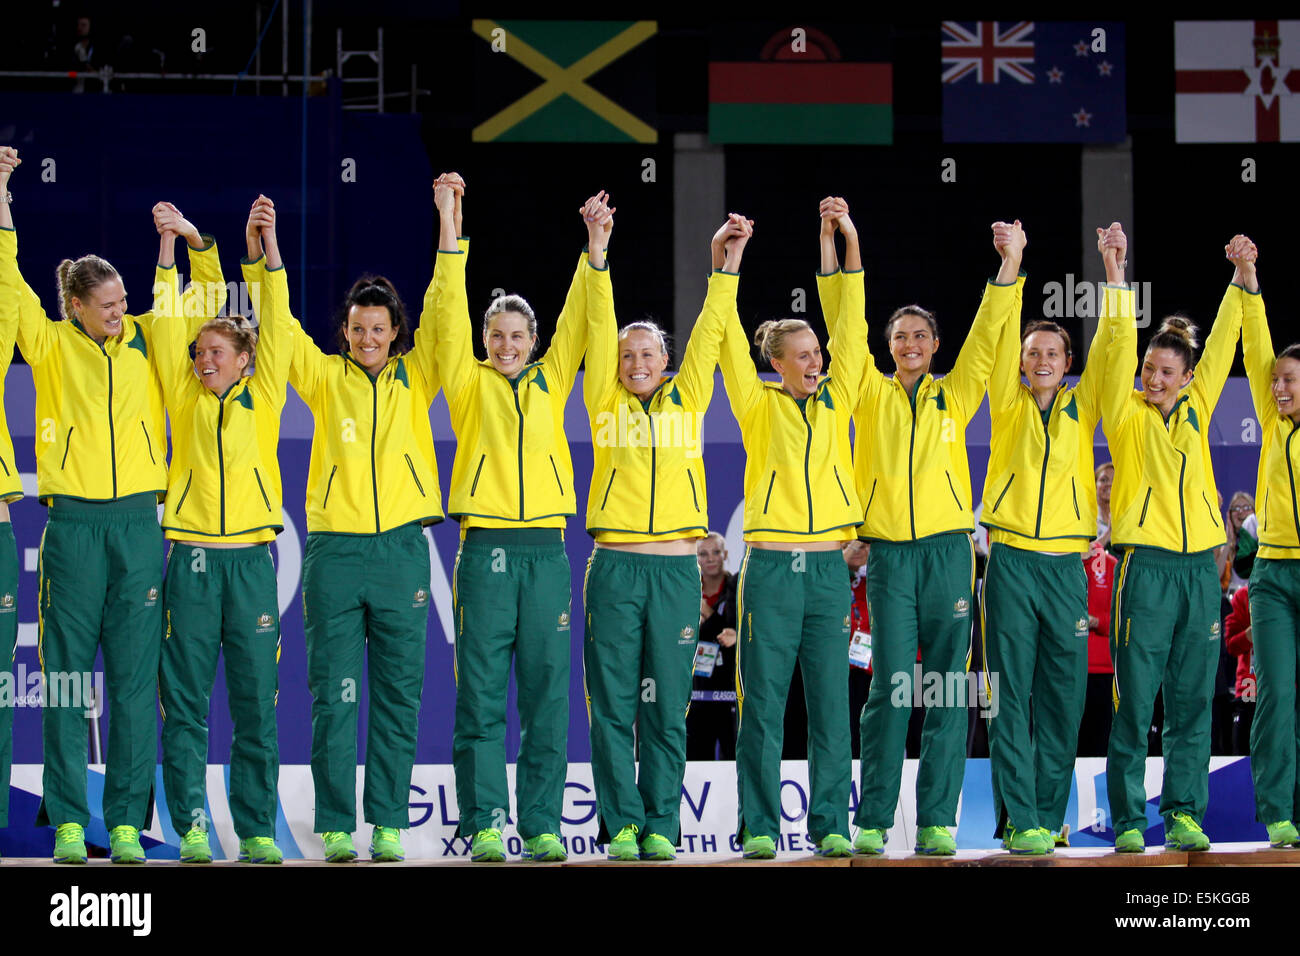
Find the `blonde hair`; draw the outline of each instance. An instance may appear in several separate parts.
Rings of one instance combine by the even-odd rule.
[[[236,353],[248,353],[249,363],[243,373],[250,376],[255,369],[256,348],[258,333],[248,318],[241,315],[232,316],[220,316],[207,320],[201,327],[195,338],[195,344],[203,334],[210,332],[222,335],[235,349]]]
[[[791,319],[763,321],[756,331],[754,341],[764,359],[770,363],[774,358],[778,359],[784,357],[785,339],[790,335],[802,331],[812,331],[811,327],[805,320]]]
[[[120,278],[119,274],[113,266],[105,260],[95,255],[86,255],[75,261],[68,259],[61,260],[57,268],[57,278],[60,312],[65,321],[76,317],[72,302],[72,298],[85,299],[93,289],[105,282]]]
[[[662,353],[666,358],[669,354],[666,336],[664,332],[656,323],[646,320],[632,322],[624,326],[619,330],[617,338],[621,344],[631,331],[642,331],[648,333],[658,341]]]

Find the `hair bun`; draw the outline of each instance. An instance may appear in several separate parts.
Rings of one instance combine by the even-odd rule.
[[[1200,343],[1197,338],[1198,327],[1186,317],[1175,315],[1164,319],[1157,333],[1167,333],[1175,335],[1186,340],[1189,346],[1194,349],[1199,348]]]

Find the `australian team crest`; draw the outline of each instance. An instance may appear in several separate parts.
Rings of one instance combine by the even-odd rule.
[[[268,632],[274,629],[274,619],[272,615],[268,613],[261,613],[258,618],[258,624],[257,631],[260,633]]]
[[[954,619],[956,619],[968,616],[969,610],[969,600],[963,597],[957,600],[954,605]]]
[[[412,607],[421,607],[426,605],[428,601],[429,593],[426,588],[420,586],[414,593]]]

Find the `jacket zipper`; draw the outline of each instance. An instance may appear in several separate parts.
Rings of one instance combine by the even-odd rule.
[[[814,525],[814,504],[811,492],[811,486],[809,470],[812,430],[806,414],[806,406],[809,399],[816,400],[811,394],[800,408],[801,416],[805,424],[806,432],[805,457],[804,462],[805,487],[808,507],[808,534],[813,533]]]
[[[945,474],[950,490],[958,509],[962,509],[962,505],[960,500],[956,494],[955,489],[952,483],[949,471],[945,469]]]
[[[864,523],[874,498],[874,496],[879,479],[873,479],[873,483],[867,504],[864,510]]]
[[[1015,478],[1015,473],[1012,474],[996,500],[990,514],[994,513],[1000,505]]]
[[[765,515],[767,513],[777,471],[773,470],[769,482],[769,486],[765,500],[763,512]]]
[[[601,504],[601,510],[604,510],[611,490],[613,481],[617,471],[615,467],[611,472],[611,473]]]
[[[1182,549],[1183,553],[1187,553],[1187,522],[1185,509],[1184,486],[1184,481],[1186,465],[1186,454],[1180,450],[1179,453],[1182,459],[1182,463],[1180,467],[1179,488],[1180,517],[1182,533]]]
[[[70,442],[72,433],[75,431],[75,426],[71,426],[67,434],[65,442],[65,453],[61,462],[61,470],[65,469],[67,459],[70,449]]]
[[[912,539],[916,539],[913,478],[914,458],[914,449],[917,413],[916,405],[911,396],[907,396],[911,407],[912,416],[911,431],[909,441],[909,466],[908,479],[909,501],[909,514],[911,535]],[[913,386],[919,390],[919,383]]]
[[[687,473],[691,488],[694,507],[698,514],[699,510],[700,512],[697,493],[693,478],[693,473],[688,469]]]
[[[548,458],[552,466],[554,476],[557,482],[557,488],[561,496],[563,496],[563,487],[558,473],[558,469],[554,461],[553,456],[548,454]]]
[[[1297,511],[1297,498],[1294,468],[1291,455],[1291,443],[1300,424],[1293,425],[1292,432],[1288,435],[1285,447],[1286,458],[1288,467],[1288,475],[1292,500],[1293,518],[1295,523],[1298,541],[1300,538],[1300,515]],[[1266,509],[1267,507],[1267,491],[1266,493]]]
[[[219,404],[219,412],[216,433],[217,440],[220,501],[220,532],[223,536],[226,532],[225,509],[224,464],[223,442],[222,437],[224,413],[224,396],[218,398]]]
[[[1039,498],[1034,537],[1039,537],[1041,533],[1041,523],[1045,491],[1046,474],[1050,453],[1050,432],[1047,421],[1043,422],[1045,444],[1040,479]]]
[[[1202,495],[1203,499],[1211,515],[1215,528],[1220,527],[1213,509],[1208,501],[1208,498],[1203,490]]]
[[[327,481],[327,488],[322,505],[323,511],[327,506],[328,498],[331,491],[333,479],[337,470],[337,465],[333,465],[330,475]]]
[[[151,460],[151,464],[156,464],[156,460],[152,450],[152,444],[146,425],[142,419],[140,423],[146,439],[146,446]]]
[[[269,500],[266,494],[264,486],[259,473],[258,469],[254,466],[254,474],[265,505],[269,513],[272,509]]]
[[[650,433],[651,461],[651,467],[649,501],[649,519],[647,527],[647,534],[654,534],[654,520],[657,459],[657,445],[654,427],[654,416],[648,415]]]
[[[1075,479],[1072,475],[1071,478],[1072,501],[1077,520],[1081,519],[1081,515],[1079,511],[1077,499],[1077,491]]]
[[[113,369],[112,360],[104,347],[100,344],[101,351],[105,356],[107,362],[108,380],[108,415],[110,442],[110,450],[113,498],[118,498],[118,486],[116,468],[115,432],[113,420]]]
[[[837,466],[833,466],[833,471],[842,496],[846,505],[849,506],[850,504],[845,491],[841,480],[838,475]]]
[[[519,478],[518,482],[519,492],[519,520],[525,520],[524,472],[523,451],[523,436],[524,422],[519,401],[518,388],[519,382],[511,383],[513,398],[518,420],[517,439],[517,454]]]
[[[471,488],[471,497],[475,494],[482,468],[484,464],[486,456],[484,452],[481,456]]]
[[[187,479],[187,482],[177,506],[176,513],[179,517],[179,513],[188,494],[192,481],[193,473],[193,469],[190,469]]]
[[[403,453],[416,485],[422,497],[427,497],[416,473],[413,463],[408,454]]]
[[[1153,490],[1152,486],[1149,486],[1145,499],[1138,526],[1139,528],[1143,527],[1149,504],[1149,501]]]
[[[1,457],[0,459],[0,468],[3,468],[5,476],[10,475],[10,471],[5,463]]]
[[[374,507],[375,523],[375,534],[380,533],[381,527],[377,483],[376,454],[376,443],[378,418],[377,405],[377,379],[366,375],[372,387],[371,453],[372,490]]]

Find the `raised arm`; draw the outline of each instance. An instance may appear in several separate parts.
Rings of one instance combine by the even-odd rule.
[[[23,278],[17,264],[17,238],[10,204],[9,183],[13,172],[21,162],[16,149],[9,147],[0,147],[0,283],[11,285],[17,294],[18,322],[15,332],[16,341],[28,364],[35,365],[44,360],[55,341],[55,331],[37,296]]]
[[[226,300],[227,291],[215,241],[212,236],[202,234],[171,202],[160,202],[153,207],[154,224],[160,236],[159,267],[170,268],[174,266],[175,237],[185,238],[191,273],[191,282],[180,296],[180,311],[176,314],[183,318],[188,342],[193,340],[204,322],[221,312]],[[150,328],[154,320],[154,315],[147,313],[135,318],[140,324]]]
[[[466,252],[462,250],[457,240],[456,212],[458,193],[452,184],[441,180],[434,184],[434,199],[439,217],[439,245],[432,284],[426,293],[421,324],[431,316],[436,363],[449,402],[457,402],[463,389],[473,378],[475,362],[472,341],[472,323],[469,315],[465,281]]]
[[[1191,388],[1199,392],[1205,408],[1214,410],[1231,369],[1238,339],[1242,331],[1245,303],[1248,294],[1242,284],[1235,282],[1227,288],[1200,358],[1196,366]],[[1234,262],[1234,279],[1242,278],[1242,266]],[[1254,281],[1254,263],[1244,263],[1249,266]],[[1253,289],[1258,294],[1258,286],[1256,281]]]
[[[683,397],[683,405],[688,411],[705,412],[711,401],[714,384],[714,370],[718,363],[729,316],[736,312],[736,299],[740,267],[745,247],[753,232],[753,221],[732,212],[711,240],[711,248],[720,244],[724,254],[722,266],[710,276],[705,302],[692,330],[683,354],[679,370],[674,380]]]
[[[1085,363],[1074,393],[1082,415],[1092,428],[1101,417],[1106,363],[1106,353],[1112,334],[1112,324],[1113,312],[1106,307],[1109,299],[1103,291],[1097,324],[1088,352]],[[1116,242],[1108,246],[1099,244],[1107,279],[1107,285],[1116,288],[1124,287],[1124,266],[1117,237]],[[1126,255],[1127,238],[1123,238],[1123,248]]]
[[[605,192],[601,191],[586,201],[579,210],[588,231],[588,269],[584,270],[588,335],[583,394],[584,403],[590,415],[596,415],[619,382],[618,329],[612,294],[612,284],[605,256],[613,224],[613,211],[609,206]]]
[[[1124,283],[1124,271],[1126,261],[1127,239],[1118,221],[1106,229],[1097,228],[1098,248],[1106,262],[1108,285],[1103,291],[1101,319],[1098,326],[1109,325],[1110,333],[1102,351],[1096,354],[1104,358],[1100,371],[1101,409],[1104,429],[1108,436],[1114,435],[1132,413],[1131,401],[1137,368],[1137,345],[1134,291]],[[1095,356],[1090,351],[1090,361]]]
[[[412,347],[407,356],[408,365],[423,382],[430,405],[441,388],[441,380],[436,352],[437,326],[434,307],[435,293],[434,282],[432,278],[424,295],[419,323],[412,335]],[[451,187],[454,197],[452,223],[458,251],[467,255],[469,243],[461,234],[463,222],[462,201],[465,185],[463,178],[456,172],[441,174],[436,182]]]
[[[257,353],[253,384],[259,393],[278,405],[283,405],[294,352],[293,333],[296,324],[290,313],[287,281],[276,228],[277,217],[273,201],[261,194],[251,208],[246,233],[250,253],[255,251],[251,235],[255,228],[259,231],[265,255],[261,261],[243,263],[244,280],[250,284],[261,281],[261,291],[259,300]]]
[[[1225,253],[1235,268],[1233,281],[1244,288],[1242,337],[1243,359],[1256,414],[1262,426],[1272,420],[1277,413],[1272,393],[1272,377],[1274,372],[1275,354],[1256,271],[1257,248],[1249,239],[1239,234],[1225,248]]]
[[[995,420],[1012,408],[1021,383],[1021,314],[1023,302],[1023,279],[1019,274],[1026,242],[1024,232],[1018,220],[1013,224],[998,222],[992,225],[994,248],[1002,260],[995,283],[1004,284],[1009,280],[1016,283],[1016,289],[1007,319],[1000,334],[988,385],[990,415]]]
[[[829,335],[827,350],[831,357],[831,382],[845,408],[851,410],[857,399],[863,378],[874,370],[868,347],[868,331],[865,315],[865,288],[858,233],[849,213],[847,204],[840,198],[835,209],[835,225],[845,239],[845,261],[835,317],[827,317]]]
[[[193,370],[188,347],[193,338],[188,333],[189,322],[185,313],[185,306],[179,288],[179,276],[175,267],[173,250],[178,234],[172,230],[170,221],[165,219],[160,222],[160,253],[153,290],[150,331],[153,362],[161,383],[165,402],[171,407],[179,399],[182,388]]]
[[[957,411],[965,423],[973,417],[988,386],[1002,329],[1014,308],[1019,264],[1010,265],[1004,260],[1003,265],[994,281],[987,283],[979,309],[951,371],[943,380],[944,391],[951,395]],[[1012,229],[1019,229],[1018,219]]]
[[[817,288],[824,321],[827,326],[829,336],[833,337],[839,316],[843,275],[840,270],[834,236],[838,217],[842,211],[847,215],[847,205],[838,197],[827,197],[821,201],[819,209],[820,222],[819,239],[820,263],[817,279]]]

